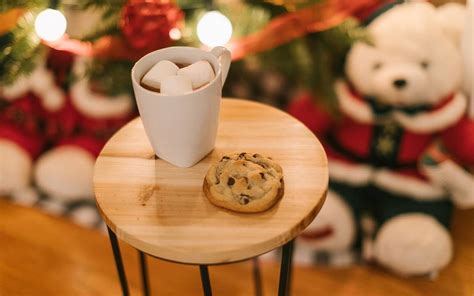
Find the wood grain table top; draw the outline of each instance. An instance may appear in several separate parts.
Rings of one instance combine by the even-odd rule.
[[[172,261],[193,264],[216,264],[239,261],[265,253],[282,245],[296,236],[312,221],[323,204],[328,186],[328,172],[326,155],[318,140],[302,123],[278,109],[254,102],[234,99],[223,99],[221,106],[220,119],[215,150],[192,168],[179,168],[155,157],[139,118],[132,121],[114,135],[105,146],[96,162],[94,178],[94,187],[98,207],[104,220],[120,239],[153,256]],[[241,214],[219,208],[209,203],[202,190],[203,179],[211,163],[219,160],[223,155],[232,152],[258,153],[271,157],[283,167],[285,186],[285,196],[272,208],[262,213],[254,214]]]

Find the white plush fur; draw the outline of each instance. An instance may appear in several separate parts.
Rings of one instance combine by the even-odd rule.
[[[81,77],[70,89],[72,104],[84,115],[95,118],[107,118],[124,116],[132,110],[133,106],[133,101],[131,97],[127,95],[121,95],[113,97],[109,97],[92,91],[89,84],[89,80],[84,77],[87,60],[86,58],[76,58],[73,68],[74,73],[79,77]]]
[[[22,148],[15,143],[6,139],[0,139],[0,194],[9,194],[27,187],[29,185],[31,176],[32,162],[30,155]]]
[[[93,196],[92,183],[93,170],[95,159],[90,153],[81,148],[72,146],[60,146],[49,151],[42,155],[37,161],[34,173],[35,181],[39,188],[46,192],[54,198],[60,200],[69,201]]]
[[[376,238],[374,246],[374,255],[379,263],[402,275],[423,275],[440,269],[447,265],[451,259],[453,251],[451,238],[447,230],[438,222],[433,218],[424,214],[412,213],[414,214],[403,214],[395,217],[383,224]]]
[[[338,98],[339,108],[340,106],[341,111],[355,120],[362,123],[372,123],[374,120],[374,116],[368,104],[362,101],[352,97],[352,95],[350,92],[346,83],[342,81],[337,81],[335,85],[335,91]]]
[[[130,112],[133,106],[131,97],[127,95],[120,95],[112,98],[104,95],[92,92],[89,85],[89,81],[85,78],[80,80],[71,87],[71,100],[75,107],[83,114],[95,118],[102,118],[119,117]]]
[[[474,4],[472,0],[468,2],[468,15],[467,19],[461,39],[461,50],[463,59],[464,73],[464,79],[463,88],[465,92],[468,96],[470,100],[469,110],[468,115],[469,113],[470,118],[474,118],[474,77],[473,71],[474,71],[473,44],[474,42],[473,37],[474,31],[473,33],[474,21],[473,22],[474,14]]]
[[[354,45],[348,55],[346,66],[346,74],[358,91],[365,95],[371,95],[377,97],[381,102],[397,106],[407,106],[430,103],[435,104],[448,95],[459,88],[461,84],[461,60],[459,51],[444,29],[435,8],[430,3],[416,2],[400,4],[373,21],[368,28],[374,46],[360,42]],[[407,83],[404,88],[395,88],[393,82],[398,79],[404,79]],[[422,63],[427,63],[425,68]]]
[[[330,226],[333,230],[333,234],[328,237],[314,240],[301,238],[299,240],[299,245],[304,246],[313,251],[321,251],[342,252],[340,251],[348,250],[354,241],[356,232],[355,220],[351,209],[343,199],[336,192],[329,191],[325,202],[320,212],[313,222],[306,228],[305,232],[317,231]]]
[[[457,46],[459,45],[462,33],[464,29],[467,15],[465,6],[459,3],[448,3],[439,7],[437,10],[438,19],[443,29],[445,34],[450,37],[452,42]]]
[[[373,176],[373,168],[370,166],[362,164],[355,164],[357,163],[350,164],[340,161],[333,159],[329,163],[329,172],[330,178],[336,181],[347,183],[353,185],[364,185],[368,184],[371,180]]]
[[[44,64],[39,64],[31,74],[27,75],[23,75],[16,80],[13,84],[3,88],[0,93],[6,100],[12,101],[20,98],[28,92],[30,91],[39,97],[44,108],[51,112],[55,112],[64,106],[65,100],[65,95],[62,89],[56,84],[53,73],[46,68]]]
[[[457,207],[465,209],[472,208],[474,207],[474,176],[451,160],[446,160],[436,166],[426,166],[422,167],[425,174],[432,180],[434,184],[439,184],[448,190],[450,194],[451,200],[455,203]]]
[[[441,109],[429,112],[424,112],[411,116],[398,111],[393,114],[395,120],[406,129],[416,133],[425,134],[429,134],[443,130],[457,123],[465,113],[467,105],[465,95],[459,92],[455,96],[448,104]]]
[[[443,187],[412,177],[402,175],[386,169],[378,169],[374,174],[373,183],[386,190],[418,200],[439,200],[444,198],[447,194]]]

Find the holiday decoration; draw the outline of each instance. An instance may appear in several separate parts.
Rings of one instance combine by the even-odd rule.
[[[300,94],[288,110],[301,120],[321,138],[329,156],[330,188],[327,204],[319,214],[326,219],[316,219],[300,240],[312,252],[350,255],[351,247],[363,252],[366,259],[373,260],[399,274],[414,275],[434,273],[448,264],[452,257],[453,249],[448,229],[454,204],[473,207],[472,182],[459,182],[455,174],[443,174],[444,181],[433,180],[420,162],[434,143],[442,143],[454,164],[471,167],[474,163],[474,137],[467,127],[472,123],[466,116],[466,99],[461,91],[462,67],[457,28],[463,28],[464,15],[445,8],[438,9],[427,3],[416,2],[383,6],[365,19],[369,41],[355,43],[348,53],[345,65],[345,79],[335,83],[338,104],[339,118],[332,115],[310,94]],[[456,5],[456,11],[463,11],[462,7]],[[449,182],[454,186],[444,186]]]
[[[170,37],[170,31],[174,28],[179,27],[183,17],[183,12],[175,5],[166,0],[130,0],[124,7],[121,15],[120,26],[127,42],[135,49],[142,49],[147,48],[152,50],[165,47],[170,45],[172,41]]]

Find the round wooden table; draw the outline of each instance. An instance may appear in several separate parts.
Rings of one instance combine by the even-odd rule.
[[[328,172],[326,155],[321,145],[312,132],[296,119],[275,108],[255,102],[233,99],[222,99],[219,125],[215,149],[196,165],[190,168],[179,168],[157,158],[146,136],[141,120],[137,118],[118,131],[107,143],[97,159],[94,176],[94,187],[98,208],[109,229],[109,233],[124,294],[129,294],[118,245],[117,237],[139,250],[141,257],[145,295],[148,293],[144,253],[162,259],[183,263],[200,265],[205,295],[211,295],[207,265],[229,263],[249,259],[283,246],[282,266],[280,272],[279,295],[287,295],[290,275],[293,240],[314,218],[323,204],[328,186]],[[283,167],[285,186],[285,196],[269,210],[256,214],[237,213],[214,206],[206,198],[202,190],[202,182],[210,164],[219,160],[223,155],[232,152],[258,153],[271,157]]]

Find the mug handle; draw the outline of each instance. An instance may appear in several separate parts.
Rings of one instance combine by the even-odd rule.
[[[223,86],[226,80],[230,66],[231,62],[231,55],[230,51],[226,48],[221,46],[217,46],[217,47],[212,48],[211,53],[215,56],[217,57],[221,64],[221,68],[222,86]]]

